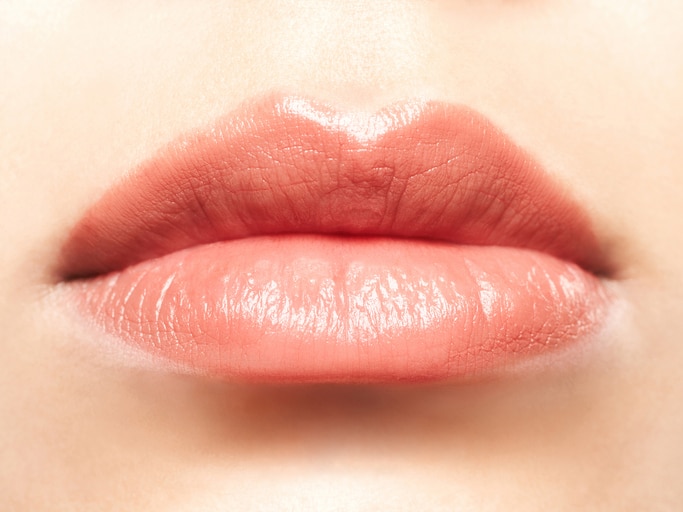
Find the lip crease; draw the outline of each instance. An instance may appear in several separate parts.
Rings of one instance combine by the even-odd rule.
[[[556,185],[534,160],[482,115],[466,107],[437,102],[403,102],[370,115],[342,112],[299,96],[272,95],[249,103],[213,124],[208,130],[181,137],[112,188],[79,219],[62,249],[59,270],[67,303],[75,305],[83,321],[156,359],[161,367],[170,362],[177,370],[248,381],[301,382],[371,382],[459,380],[494,374],[504,367],[587,340],[600,333],[612,301],[600,277],[608,271],[605,256],[586,213]]]

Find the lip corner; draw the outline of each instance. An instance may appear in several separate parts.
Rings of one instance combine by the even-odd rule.
[[[527,154],[485,118],[467,107],[431,102],[394,106],[362,120],[297,96],[286,109],[286,96],[272,95],[222,119],[205,133],[179,140],[140,168],[131,179],[107,192],[76,225],[62,249],[60,271],[65,280],[83,291],[78,300],[103,329],[181,366],[233,377],[286,381],[416,379],[426,371],[432,380],[490,372],[505,359],[531,356],[539,346],[549,350],[582,337],[598,324],[589,311],[602,303],[601,279],[612,273],[586,212],[564,194]],[[418,332],[386,330],[368,345],[365,364],[352,363],[369,339],[358,326],[344,335],[344,343],[358,346],[338,353],[330,348],[341,341],[315,333],[316,296],[352,289],[362,295],[368,282],[391,290],[405,273],[416,280],[402,287],[402,295],[431,282],[431,309],[450,312],[440,320],[414,317]],[[362,299],[368,323],[376,322],[396,301],[419,307],[418,301],[388,294],[384,299]],[[301,318],[283,315],[280,324],[267,324],[279,306],[268,298],[290,304],[308,296]],[[351,285],[349,247],[362,253],[367,283]],[[486,324],[490,308],[500,309],[494,328],[517,322],[501,339]],[[347,284],[335,290],[319,288],[326,278],[310,269],[319,267]],[[437,296],[454,292],[462,307],[436,306]],[[347,316],[351,295],[337,296],[328,315],[339,315],[342,302]],[[250,291],[243,282],[232,289],[226,284],[246,276],[262,283]],[[446,355],[470,345],[475,355],[449,361]],[[294,340],[311,335],[312,348],[292,350]],[[257,340],[269,339],[277,357],[267,358]],[[307,261],[298,276],[290,275],[294,257]],[[376,362],[386,356],[386,342],[395,345],[389,366]],[[247,301],[227,315],[226,305],[237,297]],[[566,334],[564,342],[543,331],[550,326]],[[545,325],[533,324],[540,310],[549,315]],[[412,255],[410,265],[394,259],[401,252]],[[378,253],[366,250],[368,239],[389,239],[375,242]],[[463,261],[481,262],[477,276]],[[462,315],[485,323],[467,327]],[[450,280],[450,291],[441,290],[443,276]],[[399,310],[388,316],[401,325]],[[430,324],[451,325],[432,332]],[[422,264],[425,255],[439,265]],[[304,277],[317,283],[307,290]],[[226,353],[235,354],[233,363],[223,358]],[[386,282],[378,283],[375,276],[386,274]],[[411,115],[394,115],[398,107]],[[258,265],[272,272],[261,276]],[[211,309],[219,320],[204,314]],[[182,287],[174,281],[182,273]],[[271,337],[283,328],[286,335]],[[505,304],[512,308],[504,319]],[[442,340],[431,346],[429,338]],[[225,258],[234,262],[232,272]]]

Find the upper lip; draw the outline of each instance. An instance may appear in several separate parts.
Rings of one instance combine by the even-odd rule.
[[[458,244],[501,245],[537,250],[575,263],[594,273],[606,273],[606,259],[585,212],[546,175],[528,153],[518,147],[487,119],[469,108],[434,102],[410,102],[389,107],[371,116],[342,113],[302,98],[277,95],[256,102],[217,122],[206,131],[190,134],[170,144],[131,176],[112,188],[87,211],[71,232],[61,253],[60,274],[65,279],[86,277],[117,270],[191,246],[257,235],[312,232],[328,234],[367,235],[436,239]]]

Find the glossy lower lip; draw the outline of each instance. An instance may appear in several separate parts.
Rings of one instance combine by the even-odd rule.
[[[479,114],[467,108],[438,103],[404,103],[370,116],[342,113],[301,98],[277,96],[254,102],[220,121],[208,131],[180,139],[99,200],[77,224],[64,247],[60,267],[66,296],[98,329],[179,368],[229,378],[286,382],[309,381],[374,381],[460,379],[492,373],[514,361],[548,353],[596,334],[603,323],[611,302],[597,273],[605,269],[603,254],[583,211],[555,186],[528,155]]]

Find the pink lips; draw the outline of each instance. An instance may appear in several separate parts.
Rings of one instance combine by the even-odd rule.
[[[599,330],[611,301],[596,274],[605,269],[602,253],[585,214],[552,183],[527,154],[478,113],[466,108],[439,103],[404,103],[370,116],[341,113],[302,98],[275,96],[251,104],[221,120],[207,132],[178,140],[99,200],[77,224],[63,249],[61,268],[71,301],[101,330],[180,368],[222,377],[287,382],[314,381],[374,381],[458,379],[494,372],[500,367],[580,341]]]

